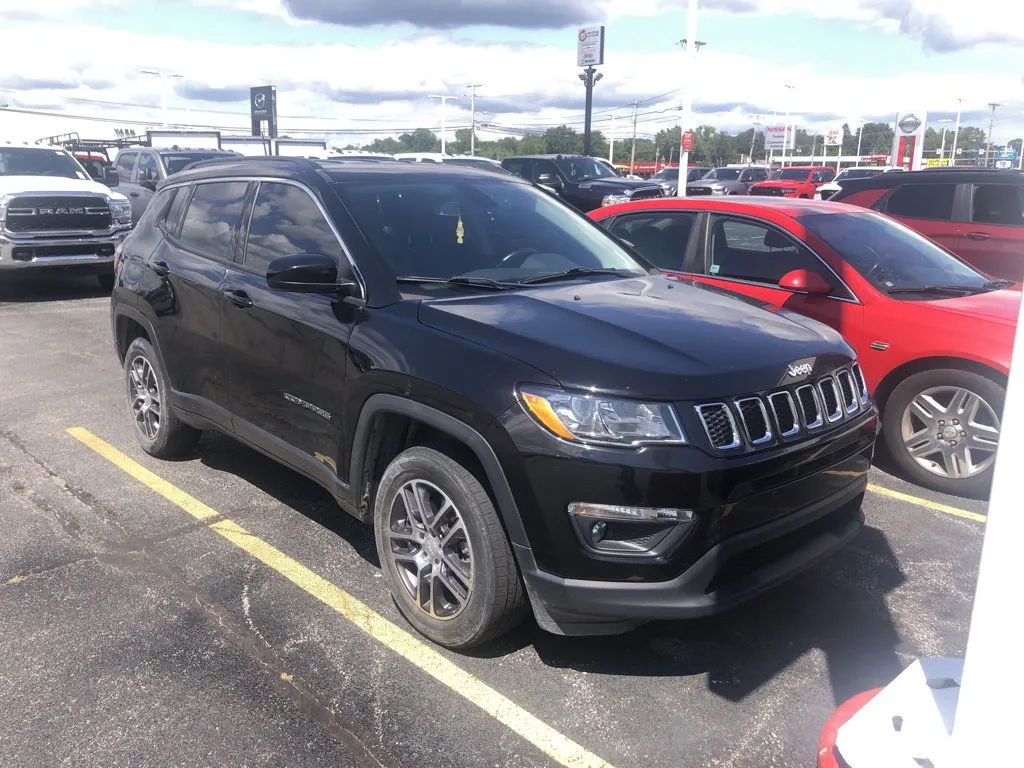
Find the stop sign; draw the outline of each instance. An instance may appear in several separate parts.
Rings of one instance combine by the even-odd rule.
[[[695,133],[691,130],[687,130],[682,134],[681,143],[682,149],[687,152],[691,151],[693,149],[695,142]]]

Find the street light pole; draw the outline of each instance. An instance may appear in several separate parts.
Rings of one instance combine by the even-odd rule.
[[[636,149],[637,127],[638,105],[638,101],[633,103],[634,108],[633,121],[632,146],[631,152],[630,169],[630,173],[632,176],[635,172],[635,159]]]
[[[448,100],[454,100],[459,98],[458,96],[442,95],[430,95],[429,98],[434,99],[438,99],[440,103],[441,115],[441,154],[446,154],[446,131],[445,106]]]
[[[687,131],[692,130],[693,108],[693,91],[696,85],[696,57],[698,48],[697,33],[697,18],[698,4],[697,0],[688,0],[687,20],[686,55],[687,60],[682,113],[680,139],[679,174],[677,185],[677,197],[686,197],[687,182],[689,159],[689,150],[683,143]]]
[[[958,138],[961,116],[962,104],[964,100],[963,98],[958,98],[958,107],[956,117],[953,141],[951,153],[950,167],[954,167],[956,162]]]
[[[476,127],[475,94],[475,90],[483,84],[475,84],[470,84],[466,86],[471,92],[471,143],[470,152],[471,156],[475,155],[475,133]]]
[[[603,74],[597,72],[594,66],[588,66],[579,74],[579,78],[584,82],[586,94],[585,109],[584,140],[584,155],[591,156],[591,142],[592,132],[591,128],[592,118],[593,90],[594,84],[603,78]]]
[[[939,165],[942,166],[945,158],[944,152],[945,150],[945,136],[947,129],[945,125],[952,121],[949,119],[944,119],[939,121],[942,126],[941,143],[939,153]]]
[[[753,123],[752,122],[753,127],[750,151],[749,155],[750,163],[753,163],[753,157],[757,132],[757,128],[760,124],[760,115],[755,115]]]
[[[786,108],[784,122],[784,143],[780,162],[781,167],[785,167],[786,153],[789,142],[790,130],[789,122],[790,110],[790,95],[795,87],[791,84],[785,84],[783,87],[789,91],[786,96]],[[795,127],[793,133],[793,147],[795,151]]]
[[[614,164],[614,125],[615,117],[613,113],[611,116],[611,126],[609,130],[609,162]]]
[[[167,117],[168,105],[168,82],[167,78],[179,79],[183,79],[183,75],[175,73],[170,73],[155,69],[140,69],[138,73],[154,76],[159,78],[161,82],[161,95],[160,99],[161,109],[161,119],[163,128],[168,128],[168,121]]]
[[[856,163],[859,165],[861,161],[862,138],[864,121],[860,119],[858,126],[857,158]]]
[[[994,128],[994,117],[996,109],[1003,105],[1001,104],[993,102],[986,105],[991,108],[990,124],[989,127],[985,158],[985,167],[989,167],[991,153],[993,126]]]

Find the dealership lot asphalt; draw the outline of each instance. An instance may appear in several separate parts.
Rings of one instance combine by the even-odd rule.
[[[371,532],[341,513],[319,487],[223,436],[206,434],[193,458],[175,462],[154,461],[138,449],[127,418],[121,376],[110,338],[108,302],[90,280],[62,279],[49,284],[22,278],[0,286],[0,730],[0,765],[437,766],[525,766],[609,764],[615,766],[813,766],[818,729],[837,703],[862,690],[884,684],[917,655],[963,655],[983,531],[984,502],[934,495],[875,469],[865,507],[869,524],[849,548],[764,597],[718,618],[689,623],[656,623],[616,638],[559,638],[526,623],[511,637],[472,655],[453,654],[417,641],[392,605],[379,575]]]

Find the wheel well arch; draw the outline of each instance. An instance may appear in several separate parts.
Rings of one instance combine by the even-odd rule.
[[[411,447],[424,446],[439,450],[460,463],[477,478],[491,496],[511,544],[529,545],[519,511],[500,463],[490,444],[475,428],[451,415],[416,401],[389,394],[377,394],[368,399],[360,414],[353,438],[349,478],[351,496],[358,510],[358,516],[365,521],[372,521],[374,504],[379,483],[387,467],[396,456]]]
[[[115,327],[115,342],[119,360],[123,363],[128,348],[135,339],[141,337],[152,344],[152,338],[144,325],[132,317],[125,314],[120,314],[116,316]]]
[[[948,356],[930,356],[909,361],[893,369],[881,380],[875,390],[874,397],[880,411],[884,411],[887,400],[899,384],[912,375],[936,368],[945,368],[961,370],[977,374],[989,378],[1005,388],[1007,383],[1007,377],[996,369],[983,363],[965,358]]]

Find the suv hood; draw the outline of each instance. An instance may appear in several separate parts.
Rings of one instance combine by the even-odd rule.
[[[747,186],[745,183],[737,180],[702,180],[691,181],[687,185],[687,189],[694,188],[699,188],[722,189],[729,191],[746,190]]]
[[[657,182],[619,178],[609,178],[583,182],[579,186],[580,189],[587,189],[596,190],[606,194],[627,193],[644,188],[658,188],[659,186]]]
[[[591,389],[630,396],[669,400],[716,398],[766,390],[781,384],[792,362],[813,357],[834,367],[854,357],[852,351],[835,331],[815,321],[784,310],[768,311],[766,305],[708,286],[656,276],[637,278],[567,282],[533,288],[422,302],[418,317],[424,325],[506,353],[550,375],[567,388]],[[820,358],[836,357],[833,363]]]
[[[81,192],[100,194],[113,198],[123,198],[124,196],[97,182],[53,176],[0,176],[0,194],[27,193],[41,192],[46,193]]]

